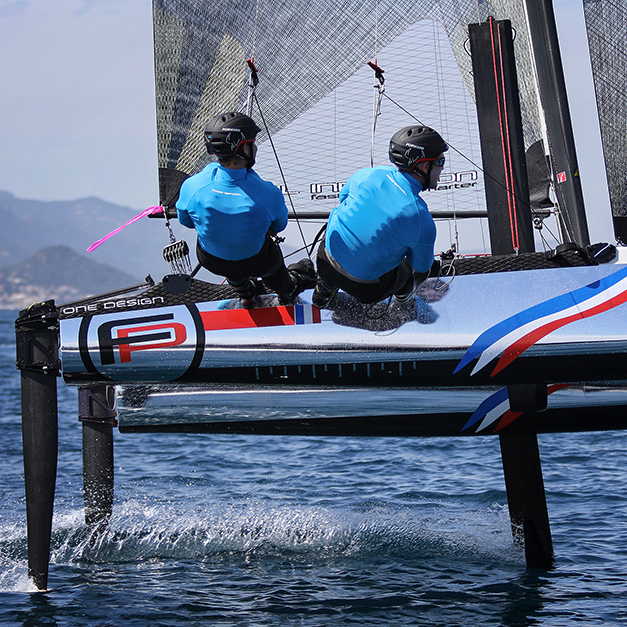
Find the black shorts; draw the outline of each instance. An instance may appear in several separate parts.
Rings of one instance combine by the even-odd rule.
[[[330,259],[323,241],[317,250],[317,269],[319,277],[330,287],[337,287],[354,297],[359,303],[366,304],[378,302],[395,293],[400,294],[410,290],[413,285],[413,269],[405,258],[398,267],[384,274],[377,279],[370,281],[360,281],[350,278],[342,273],[336,262]]]
[[[208,253],[197,243],[197,257],[202,266],[216,275],[225,277],[227,281],[237,283],[249,277],[254,278],[261,277],[268,288],[278,294],[291,293],[294,288],[294,284],[285,265],[281,250],[277,243],[267,234],[266,239],[259,253],[243,260],[224,260]]]
[[[250,277],[263,277],[274,273],[284,262],[282,253],[278,245],[267,235],[263,246],[259,253],[243,260],[225,260],[212,255],[205,251],[198,242],[197,247],[197,257],[202,266],[213,273],[236,281]]]

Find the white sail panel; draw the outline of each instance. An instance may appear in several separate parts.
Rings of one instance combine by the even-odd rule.
[[[388,150],[389,139],[399,128],[414,124],[423,124],[437,129],[451,146],[446,155],[447,161],[438,191],[429,193],[427,198],[430,209],[465,211],[485,208],[485,201],[479,139],[475,108],[458,66],[450,43],[442,26],[437,22],[424,20],[410,26],[379,53],[377,63],[384,71],[385,93],[377,119],[374,143],[374,165],[389,165]],[[302,113],[273,138],[294,207],[298,211],[330,209],[337,205],[337,198],[341,186],[357,169],[371,165],[374,71],[364,64],[359,70],[312,107]],[[281,181],[281,175],[269,147],[266,143],[262,148],[255,167],[261,176],[277,182]]]

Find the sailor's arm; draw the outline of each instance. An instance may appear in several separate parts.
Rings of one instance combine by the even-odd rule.
[[[288,210],[284,199],[283,194],[279,188],[275,187],[268,201],[268,211],[272,221],[269,228],[269,232],[272,234],[276,234],[284,230],[288,223]]]

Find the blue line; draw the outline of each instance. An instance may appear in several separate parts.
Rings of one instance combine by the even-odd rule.
[[[303,305],[296,305],[294,306],[295,312],[295,320],[296,324],[304,324],[305,322],[304,310]]]

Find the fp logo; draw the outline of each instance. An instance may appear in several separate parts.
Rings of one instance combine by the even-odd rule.
[[[177,346],[183,344],[187,338],[186,327],[181,323],[174,321],[174,313],[118,320],[103,323],[98,328],[98,342],[100,349],[100,361],[103,366],[115,363],[115,347],[119,352],[119,363],[128,363],[132,361],[132,352],[137,351],[143,351]]]
[[[147,382],[172,381],[192,372],[199,366],[203,354],[205,334],[201,318],[196,306],[191,304],[160,308],[146,311],[108,313],[69,321],[63,333],[65,342],[69,345],[73,343],[71,339],[72,329],[76,329],[77,346],[81,361],[87,372],[98,373],[111,380],[123,382]],[[70,361],[66,358],[67,367],[71,369]]]

